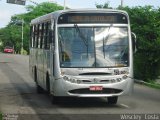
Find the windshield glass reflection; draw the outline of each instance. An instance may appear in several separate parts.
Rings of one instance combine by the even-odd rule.
[[[128,39],[128,31],[127,27],[78,27],[76,24],[75,27],[60,27],[58,32],[59,36],[59,43],[60,59],[60,63],[61,67],[107,67],[128,66],[129,62]]]

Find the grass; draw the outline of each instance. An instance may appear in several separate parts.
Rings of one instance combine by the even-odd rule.
[[[160,89],[160,84],[159,84],[155,82],[150,80],[151,81],[144,82],[144,85],[148,86],[153,88]]]
[[[2,120],[2,113],[0,113],[0,120]]]

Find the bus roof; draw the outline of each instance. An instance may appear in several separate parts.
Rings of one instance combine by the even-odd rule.
[[[39,17],[34,19],[31,21],[31,25],[34,24],[40,23],[46,21],[48,21],[52,19],[56,19],[57,21],[57,19],[61,14],[68,13],[120,13],[124,14],[128,16],[128,13],[126,11],[113,9],[69,9],[65,10],[60,10],[53,12],[50,13]]]

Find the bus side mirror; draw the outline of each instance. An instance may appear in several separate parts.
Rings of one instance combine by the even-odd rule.
[[[134,53],[136,53],[137,49],[136,48],[136,34],[132,32],[131,34],[132,38],[132,48]]]

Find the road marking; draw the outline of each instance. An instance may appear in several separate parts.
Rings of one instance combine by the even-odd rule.
[[[129,106],[124,104],[119,104],[122,106],[126,108],[131,108]]]

